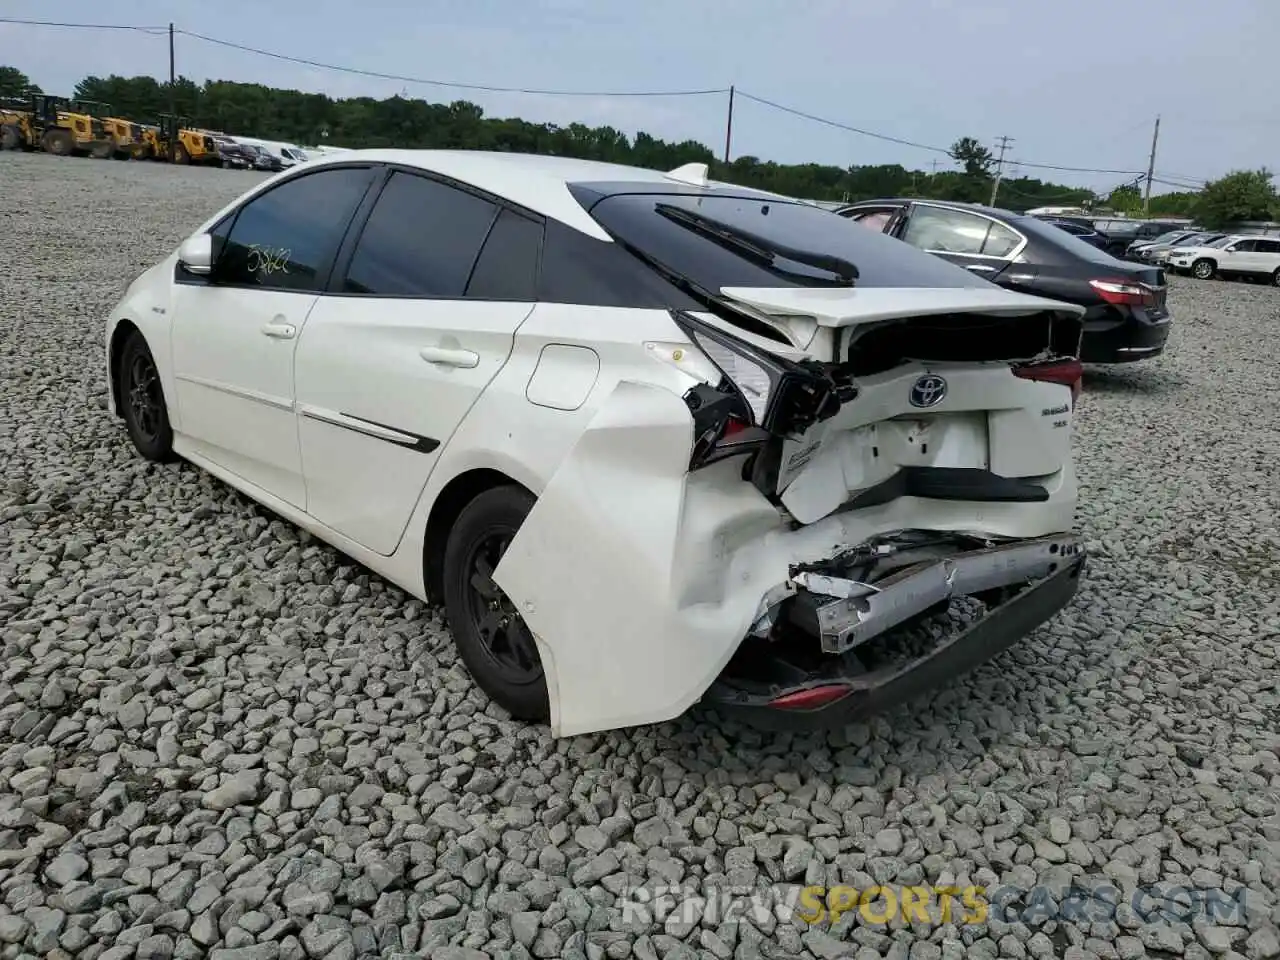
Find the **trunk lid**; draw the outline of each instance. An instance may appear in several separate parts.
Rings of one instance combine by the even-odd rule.
[[[840,333],[850,328],[919,318],[957,316],[996,318],[1031,317],[1049,312],[1080,316],[1084,311],[1082,307],[1004,289],[993,284],[988,286],[937,288],[887,287],[848,288],[802,287],[776,288],[723,288],[720,292],[730,306],[776,328],[795,346],[821,362],[841,362],[843,347],[857,338]]]

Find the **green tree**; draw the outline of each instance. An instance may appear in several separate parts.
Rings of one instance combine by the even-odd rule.
[[[1125,184],[1115,188],[1107,197],[1105,203],[1112,211],[1129,215],[1136,215],[1141,213],[1143,205],[1142,200],[1142,195],[1136,186],[1132,184]]]
[[[1255,170],[1236,171],[1205,185],[1194,208],[1198,221],[1208,229],[1223,229],[1237,222],[1247,220],[1268,220],[1277,213],[1277,194],[1272,180],[1273,174],[1265,168]]]
[[[993,173],[994,159],[992,152],[973,137],[963,137],[954,142],[950,149],[949,154],[953,160],[960,164],[965,174],[970,177],[987,178]]]
[[[15,67],[0,65],[0,98],[19,98],[42,92],[39,86],[31,82],[30,78],[23,72]]]
[[[487,116],[479,105],[466,101],[438,103],[398,96],[381,100],[365,97],[334,99],[325,95],[215,78],[201,83],[180,76],[173,88],[151,76],[87,76],[74,87],[73,97],[110,104],[114,115],[149,123],[170,110],[170,93],[178,114],[189,117],[194,126],[306,145],[322,143],[351,147],[460,148],[568,156],[667,170],[692,162],[706,163],[715,179],[814,200],[849,201],[904,195],[984,202],[990,194],[991,153],[973,138],[961,138],[951,150],[961,169],[930,174],[898,165],[780,164],[747,155],[726,164],[717,160],[711,148],[696,141],[670,142],[643,131],[630,137],[614,127],[572,123],[563,125]],[[1091,198],[1087,190],[1031,179],[1005,179],[1000,203],[1015,210],[1062,202],[1064,197]],[[12,67],[0,73],[11,85],[25,76]]]

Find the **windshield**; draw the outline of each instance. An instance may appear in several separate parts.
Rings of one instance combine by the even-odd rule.
[[[1174,246],[1180,246],[1203,245],[1217,238],[1218,235],[1212,234],[1205,233],[1201,234],[1194,234],[1181,238],[1173,243]]]
[[[938,257],[917,250],[899,240],[868,229],[824,209],[798,202],[703,191],[633,194],[614,191],[641,186],[637,184],[578,185],[590,194],[571,187],[598,223],[633,252],[714,294],[726,287],[836,286],[849,283],[838,275],[848,263],[857,269],[856,287],[987,287],[988,282]],[[600,193],[614,193],[592,204],[597,186]],[[713,229],[724,231],[730,236],[714,236]],[[702,222],[695,230],[690,225],[695,219]],[[673,209],[687,216],[672,216]]]
[[[1230,236],[1226,236],[1205,244],[1205,246],[1215,248],[1222,248],[1235,240],[1235,238]]]
[[[1172,243],[1185,236],[1185,231],[1170,231],[1155,237],[1152,241],[1153,244],[1164,243]]]

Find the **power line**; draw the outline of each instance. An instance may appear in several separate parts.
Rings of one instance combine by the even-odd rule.
[[[900,138],[857,127],[814,114],[738,89],[737,94],[742,97],[799,117],[828,126],[881,140],[950,156],[950,150],[943,147]],[[1140,175],[1141,171],[1137,170],[1104,168],[1095,168],[1060,165],[1019,159],[1018,163],[1024,167],[1065,172],[1130,175]]]
[[[728,87],[717,88],[659,91],[592,91],[510,87],[416,77],[373,71],[283,54],[178,28],[174,32],[203,42],[290,63],[382,80],[484,92],[573,97],[684,97],[725,94]],[[157,35],[168,34],[168,26],[153,27],[118,24],[83,23],[1,18],[0,22],[36,26],[131,31]]]
[[[595,91],[510,87],[406,76],[369,70],[284,54],[186,30],[175,28],[173,32],[206,43],[290,63],[375,79],[482,92],[571,97],[638,98],[710,96],[729,93],[729,87],[659,91]],[[796,108],[737,88],[737,96],[816,123],[862,136],[951,157],[951,149],[862,128]],[[130,31],[155,36],[168,35],[170,27],[166,26],[72,22],[0,17],[0,23],[61,28]],[[1142,177],[1142,170],[1072,166],[1019,159],[1017,164],[1023,168],[1082,174],[1102,174]],[[1199,178],[1187,177],[1182,179],[1202,182]]]
[[[663,91],[588,91],[509,87],[413,77],[360,69],[277,53],[177,28],[176,33],[209,43],[282,61],[355,75],[398,82],[498,93],[512,93],[549,96],[584,97],[688,97],[727,93],[727,88]]]
[[[738,89],[737,95],[744,98],[802,118],[838,129],[901,145],[917,148],[950,156],[950,150],[940,147],[921,143],[863,129],[806,112]]]
[[[160,35],[166,33],[168,28],[162,25],[156,26],[68,22],[37,20],[16,18],[0,17],[0,23],[20,25],[65,28],[142,32],[153,35]]]

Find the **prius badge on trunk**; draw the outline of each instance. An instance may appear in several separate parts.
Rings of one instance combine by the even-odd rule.
[[[940,376],[932,374],[927,374],[918,378],[913,385],[909,395],[909,401],[912,406],[919,408],[931,407],[942,401],[947,393],[947,382]]]

